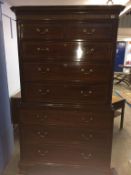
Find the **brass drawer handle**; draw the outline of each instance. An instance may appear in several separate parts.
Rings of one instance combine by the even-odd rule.
[[[90,117],[89,120],[84,117],[80,118],[83,119],[81,120],[87,123],[90,121],[93,121],[93,117]]]
[[[39,155],[43,157],[47,155],[48,154],[48,150],[42,151],[39,149],[37,152]]]
[[[85,91],[81,90],[81,94],[85,93],[83,92]]]
[[[42,72],[40,73],[44,74],[48,72],[50,72],[50,68],[46,68],[45,71],[40,67],[37,68],[38,72]]]
[[[49,117],[46,115],[44,115],[43,118],[46,119]]]
[[[40,117],[39,113],[38,115],[37,113],[36,118],[39,119]]]
[[[83,68],[81,68],[81,72],[85,72],[85,69]]]
[[[68,88],[70,86],[68,84],[64,84],[63,86],[64,88]]]
[[[36,116],[37,120],[38,119],[42,121],[43,121],[49,117],[47,115],[41,116],[38,114]]]
[[[81,91],[81,94],[86,97],[87,96],[92,94],[94,92],[91,90],[84,92],[82,89]]]
[[[94,71],[93,69],[89,69],[90,74],[91,72],[95,72]]]
[[[88,29],[83,29],[83,32],[87,34],[88,35],[93,35],[96,31],[96,29],[92,28],[91,31],[86,30]]]
[[[36,31],[41,35],[43,35],[49,32],[49,29],[47,28],[43,30],[39,29],[41,28],[36,28]]]
[[[87,75],[93,72],[93,69],[89,69],[89,70],[85,72],[85,69],[83,68],[81,68],[81,72],[82,72],[86,75]]]
[[[81,136],[84,140],[89,141],[89,137],[84,134],[81,134]]]
[[[93,93],[90,89],[90,91],[88,91],[88,94],[92,94]]]
[[[93,138],[93,135],[91,134],[90,133],[87,137],[85,134],[81,134],[81,136],[84,140],[88,141]]]
[[[67,43],[64,43],[64,47],[67,47]]]
[[[91,153],[87,154],[85,153],[81,153],[81,155],[83,159],[87,160],[91,159],[92,155]]]
[[[90,121],[93,121],[93,117],[90,117]]]
[[[92,48],[90,49],[86,52],[88,55],[90,54],[93,54],[95,50],[96,49]]]
[[[45,138],[48,134],[49,133],[45,131],[45,132],[38,131],[37,134],[37,136],[38,134],[40,138]]]
[[[41,52],[45,51],[49,51],[51,49],[47,48],[49,47],[43,48],[38,47],[37,50],[39,52],[43,51]]]
[[[62,65],[66,68],[69,66],[67,65],[69,64],[65,63]]]
[[[45,91],[44,93],[42,89],[38,89],[38,92],[42,95],[47,95],[51,92],[49,91],[51,90],[47,89]]]

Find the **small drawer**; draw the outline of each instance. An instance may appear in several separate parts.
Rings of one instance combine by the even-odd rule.
[[[65,38],[70,39],[76,39],[91,40],[95,40],[93,41],[100,40],[112,40],[114,35],[113,36],[113,32],[115,34],[113,30],[113,27],[111,23],[104,24],[99,22],[100,23],[95,23],[91,22],[93,23],[86,22],[88,23],[81,22],[77,22],[75,23],[67,23],[66,26]]]
[[[22,148],[24,150],[23,154],[21,156],[21,160],[26,161],[41,163],[47,163],[53,165],[81,165],[91,167],[89,166],[98,167],[104,167],[109,165],[110,161],[110,152],[109,154],[110,148],[108,147],[105,149],[99,147],[98,149],[97,145],[93,145],[90,147],[86,146],[82,147],[81,145],[73,146],[72,145],[64,147],[62,146],[58,146],[54,144],[46,145],[45,143],[43,146],[39,145],[32,145],[25,146],[23,143]]]
[[[64,29],[62,25],[61,24],[53,23],[44,23],[41,21],[30,21],[29,23],[25,22],[21,24],[20,23],[21,31],[20,33],[21,39],[62,39],[64,35]]]
[[[112,136],[110,132],[109,124],[106,124],[107,128],[103,129],[100,127],[94,128],[90,126],[89,128],[87,127],[68,127],[70,126],[65,127],[61,126],[52,126],[32,125],[22,125],[20,131],[22,142],[24,142],[26,144],[43,144],[48,143],[52,144],[67,145],[74,144],[74,145],[78,144],[85,145],[90,148],[92,144],[101,147],[106,148],[110,143],[111,138],[112,140]]]
[[[40,109],[36,107],[32,107],[30,108],[24,108],[20,110],[20,123],[23,125],[42,125],[43,127],[48,126],[61,126],[65,127],[67,126],[74,127],[78,127],[82,126],[90,129],[94,128],[93,129],[101,127],[101,131],[102,130],[108,129],[112,127],[113,113],[112,115],[111,111],[99,111],[95,109],[86,111],[82,110],[74,109],[63,109],[56,108],[52,109],[50,106],[50,108],[42,107],[42,109]]]
[[[109,78],[110,72],[110,65],[99,64],[97,65],[90,64],[86,62],[66,62],[58,63],[60,62],[54,63],[50,62],[47,62],[43,63],[23,63],[23,81],[34,81],[53,80],[63,81],[63,77],[64,77],[64,81],[71,81],[82,80],[90,82],[94,82],[98,83],[103,82],[107,82]]]
[[[44,82],[42,83],[24,83],[23,86],[23,101],[26,102],[47,102],[51,103],[56,102],[63,103],[72,102],[76,103],[85,102],[89,104],[107,104],[108,102],[108,94],[109,94],[108,90],[108,86],[107,84],[101,85],[98,84],[94,85],[90,85],[86,83],[64,83],[62,84],[58,82],[50,83]]]
[[[58,61],[56,60],[62,61],[66,60],[67,61],[88,61],[88,62],[97,60],[98,61],[102,60],[105,62],[113,61],[112,60],[112,48],[111,43],[93,43],[77,41],[75,42],[57,42],[59,41],[53,42],[32,42],[28,41],[24,42],[23,40],[22,45],[22,59],[25,61],[31,60],[34,61],[38,61],[53,60]]]

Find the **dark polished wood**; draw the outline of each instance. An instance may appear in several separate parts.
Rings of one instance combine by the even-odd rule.
[[[23,144],[24,153],[22,155],[22,160],[25,161],[31,161],[31,163],[35,162],[39,163],[48,164],[48,162],[53,165],[57,164],[57,166],[64,164],[68,166],[86,166],[87,168],[91,166],[93,169],[94,165],[95,167],[104,168],[102,167],[107,168],[109,163],[109,153],[108,155],[106,149],[102,148],[96,149],[95,147],[86,146],[70,145],[62,146],[59,144],[60,145],[53,144],[53,150],[52,148],[52,144],[43,144],[42,146],[38,144],[39,145],[26,145],[26,146]],[[88,147],[88,151],[87,152],[87,147]]]
[[[47,143],[52,144],[60,144],[65,146],[66,145],[73,145],[79,144],[89,147],[93,147],[94,144],[94,149],[99,149],[99,147],[96,148],[96,145],[106,149],[107,147],[107,143],[108,145],[110,140],[111,134],[107,139],[106,135],[108,134],[109,136],[109,126],[106,128],[98,127],[96,127],[101,129],[100,131],[96,131],[93,127],[90,126],[90,128],[84,127],[84,126],[76,128],[77,127],[67,127],[59,126],[61,127],[53,126],[45,126],[43,129],[43,125],[23,125],[22,129],[21,130],[21,134],[23,142],[25,142],[25,146],[27,144],[32,144],[36,145],[36,143],[39,145]],[[112,122],[110,121],[109,121],[110,123]]]
[[[51,42],[50,41],[46,42],[40,41],[33,41],[35,42],[29,41],[23,41],[22,44],[21,48],[22,52],[22,57],[24,61],[28,61],[28,60],[32,61],[36,61],[40,60],[44,61],[48,60],[52,60],[56,61],[59,60],[76,61],[80,62],[79,61],[101,60],[102,58],[111,61],[112,55],[112,47],[111,43],[99,43],[101,42],[95,43],[97,42],[94,43],[78,41],[72,42],[55,41]]]
[[[85,175],[111,175],[110,163],[111,161],[112,136],[113,128],[113,113],[111,103],[112,91],[113,69],[119,13],[124,8],[121,6],[45,6],[41,7],[12,7],[12,10],[16,12],[17,20],[19,50],[20,73],[21,81],[21,106],[19,110],[20,144],[21,155],[20,156],[20,169],[28,170],[28,174],[34,168],[40,165],[43,169],[39,168],[43,175],[68,175],[72,174]],[[34,170],[32,172],[38,175],[39,173]],[[65,173],[60,170],[65,168]]]
[[[86,108],[86,106],[85,105],[85,109],[78,109],[78,107],[68,107],[68,108],[64,106],[65,107],[54,107],[50,106],[48,107],[42,106],[38,108],[37,106],[33,106],[27,107],[24,106],[21,110],[19,118],[21,123],[29,125],[37,124],[40,125],[40,124],[44,126],[45,125],[50,125],[61,126],[65,127],[68,126],[73,127],[78,126],[76,127],[83,126],[88,128],[90,127],[97,128],[98,126],[103,128],[107,128],[111,126],[112,120],[113,119],[109,116],[113,116],[113,112],[109,110],[106,110],[106,107],[104,110],[99,108],[100,106],[97,105],[97,107],[94,112],[94,108]],[[100,119],[102,120],[97,120]],[[108,123],[107,121],[108,119]]]
[[[61,103],[67,103],[71,102],[71,101],[75,103],[79,103],[96,104],[105,104],[109,103],[109,99],[108,96],[109,92],[107,84],[89,84],[84,82],[76,83],[71,83],[54,82],[56,83],[44,82],[43,80],[43,83],[23,83],[23,88],[24,86],[23,93],[23,101],[32,102],[45,102],[54,103],[59,101]]]
[[[19,114],[19,110],[21,107],[21,94],[19,91],[18,93],[11,97],[10,100],[11,108],[12,122],[14,124],[18,124],[18,122],[19,116],[18,118]]]
[[[121,116],[120,125],[120,130],[123,129],[124,118],[125,104],[126,100],[116,96],[112,96],[112,106],[114,110],[114,117],[116,117]]]
[[[86,39],[90,40],[103,39],[109,40],[113,39],[112,31],[113,33],[113,27],[111,23],[104,24],[101,22],[93,22],[95,23],[90,22],[90,23],[79,21],[74,24],[72,22],[66,21],[61,21],[58,23],[56,23],[56,21],[51,23],[49,22],[34,21],[30,23],[28,23],[24,21],[21,25],[21,38],[24,39],[42,39],[46,40],[59,39],[67,39],[72,40],[81,39],[85,40]],[[112,37],[109,36],[111,35]]]
[[[43,80],[48,80],[63,81],[63,77],[64,77],[64,81],[75,81],[73,82],[81,81],[85,81],[98,83],[109,82],[108,77],[110,77],[110,74],[109,69],[112,67],[108,63],[106,67],[105,64],[100,64],[102,63],[96,64],[90,63],[90,64],[86,62],[62,62],[48,62],[50,61],[42,63],[41,62],[35,63],[34,62],[28,63],[23,63],[23,81],[39,82],[43,82]],[[59,73],[59,77],[58,75]]]

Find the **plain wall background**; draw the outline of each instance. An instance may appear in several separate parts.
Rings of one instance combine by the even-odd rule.
[[[2,16],[3,24],[4,38],[5,50],[6,62],[7,74],[8,82],[9,92],[9,96],[11,96],[18,92],[20,89],[19,71],[18,56],[17,39],[17,37],[15,15],[10,9],[10,5],[8,3],[4,3],[2,6]]]
[[[2,20],[2,16],[1,11],[2,13],[1,6],[1,2],[0,5],[0,173],[1,175],[8,162],[12,154],[13,150],[13,130],[12,126],[11,121],[10,107],[8,90],[7,79],[6,65],[5,58],[4,42],[3,37],[3,31]]]

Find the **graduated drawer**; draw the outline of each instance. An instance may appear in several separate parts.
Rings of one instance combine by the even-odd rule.
[[[98,147],[96,143],[96,145],[87,146],[89,145],[81,146],[83,145],[75,145],[77,146],[72,145],[68,146],[66,145],[65,147],[60,145],[60,146],[53,144],[34,145],[32,144],[28,145],[28,146],[24,144],[23,143],[21,148],[23,149],[21,156],[21,160],[24,161],[41,163],[55,165],[78,165],[98,167],[101,168],[109,165],[110,161],[110,148],[109,144],[106,148],[100,147]]]
[[[46,143],[55,144],[61,144],[63,145],[68,144],[66,145],[75,144],[79,144],[84,145],[86,144],[87,146],[96,145],[100,147],[106,148],[110,143],[111,138],[112,138],[110,130],[111,128],[109,123],[108,125],[108,122],[109,118],[105,121],[105,126],[103,127],[97,127],[95,128],[90,126],[88,127],[75,127],[65,126],[67,127],[59,126],[52,126],[32,125],[22,125],[20,131],[22,142],[24,142],[26,144],[42,144]],[[107,129],[106,127],[107,125]]]
[[[24,108],[20,110],[20,123],[26,125],[42,125],[43,127],[46,126],[64,126],[62,127],[69,126],[71,127],[76,126],[74,127],[83,126],[87,127],[96,128],[100,127],[103,129],[110,128],[112,125],[113,116],[111,112],[107,111],[99,111],[95,109],[86,111],[75,109],[70,110],[64,109],[63,110],[58,108],[59,109],[55,108],[55,109],[43,107],[42,109],[38,109],[37,107],[33,107],[31,108]]]
[[[23,81],[34,81],[53,80],[58,80],[62,81],[64,76],[64,81],[67,81],[72,80],[70,81],[77,80],[86,80],[92,82],[107,82],[109,78],[110,70],[110,65],[99,64],[97,65],[89,64],[85,62],[64,62],[58,63],[60,62],[54,63],[50,62],[46,62],[44,63],[23,63],[23,70],[22,68],[23,74]]]
[[[59,23],[44,23],[41,21],[27,21],[29,22],[24,22],[20,24],[21,28],[20,34],[21,36],[21,38],[26,39],[62,39],[64,35],[64,27]]]
[[[112,40],[114,35],[112,34],[114,33],[112,24],[111,23],[105,24],[95,22],[97,23],[91,23],[87,22],[83,23],[85,22],[74,23],[70,22],[71,23],[67,23],[65,27],[65,38],[70,39],[75,39],[73,40],[77,39],[90,40],[95,40],[93,41],[100,40]]]
[[[90,85],[86,83],[62,83],[56,82],[52,83],[48,82],[49,83],[45,82],[41,83],[24,83],[23,85],[23,89],[22,93],[23,97],[23,101],[30,102],[73,102],[77,103],[84,102],[91,104],[94,104],[99,103],[104,104],[108,102],[108,93],[109,95],[108,89],[108,85],[106,84],[100,84]]]
[[[111,43],[97,43],[81,42],[77,42],[79,41],[73,42],[63,42],[57,41],[53,42],[33,41],[34,42],[28,41],[23,41],[21,46],[22,52],[21,58],[26,61],[30,60],[35,61],[44,60],[42,61],[49,60],[59,60],[81,61],[90,61],[96,60],[111,61],[112,57],[112,48]]]
[[[67,22],[65,21],[57,23],[56,21],[54,22],[49,22],[35,21],[31,21],[29,22],[25,22],[21,24],[21,38],[30,39],[64,39],[85,39],[83,40],[89,39],[93,40],[94,39],[104,39],[111,40],[113,37],[112,32],[113,34],[113,28],[111,23],[104,24],[99,22],[99,23],[76,22]]]

